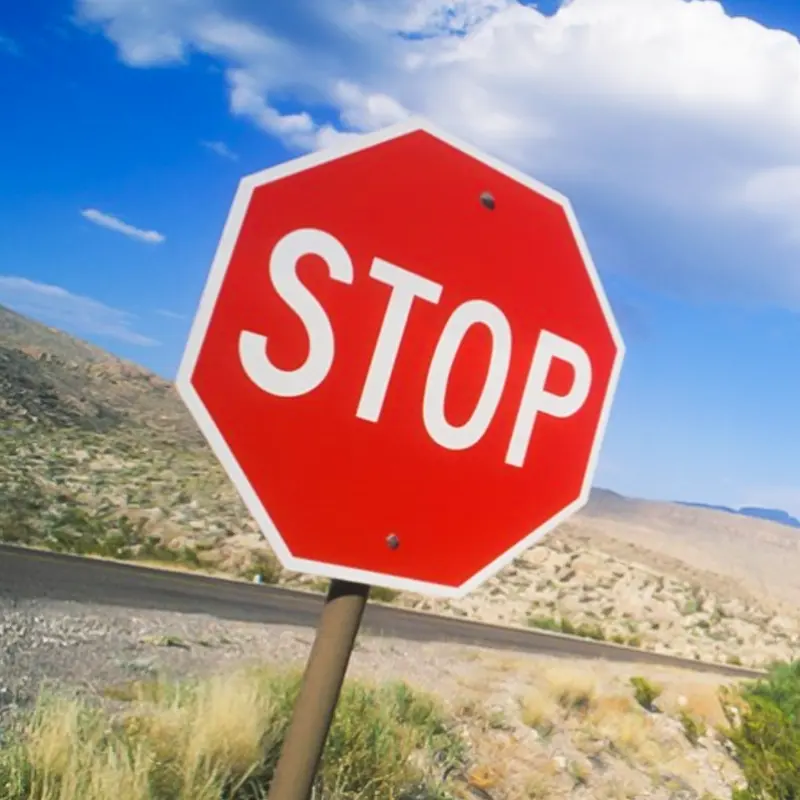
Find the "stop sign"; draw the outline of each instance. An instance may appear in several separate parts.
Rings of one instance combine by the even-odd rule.
[[[477,586],[586,502],[625,348],[568,201],[556,192],[416,118],[244,178],[236,194],[195,319],[178,376],[178,391],[283,565],[290,570],[440,596],[459,596]]]

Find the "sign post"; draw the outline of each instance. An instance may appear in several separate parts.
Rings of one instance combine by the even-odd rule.
[[[624,344],[570,204],[561,194],[420,119],[412,119],[243,178],[236,193],[191,331],[177,379],[177,390],[285,569],[330,578],[331,585],[270,796],[271,800],[306,800],[327,734],[371,585],[441,597],[463,597],[586,504],[624,354]]]
[[[269,800],[307,800],[311,793],[318,765],[330,727],[369,593],[369,586],[333,580],[330,586],[313,645],[309,657],[290,725],[284,740],[282,752],[270,788]]]

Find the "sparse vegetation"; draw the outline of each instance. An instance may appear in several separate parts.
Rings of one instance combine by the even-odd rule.
[[[375,586],[370,588],[370,599],[375,600],[379,602],[390,603],[394,602],[399,596],[401,592],[385,587],[381,587]]]
[[[549,616],[540,616],[532,613],[527,620],[529,626],[542,630],[553,631],[598,641],[605,641],[607,638],[601,626],[595,623],[587,622],[576,624],[563,616],[559,619]]]
[[[633,686],[635,699],[640,706],[646,710],[651,712],[655,710],[654,702],[662,694],[662,688],[654,683],[643,677],[639,676],[635,676],[630,679],[631,686]]]
[[[0,795],[6,800],[107,800],[113,796],[133,800],[254,800],[266,796],[298,686],[298,674],[260,670],[249,670],[205,680],[179,684],[154,682],[113,689],[107,695],[129,706],[117,715],[85,702],[45,694],[32,715],[18,722],[7,745],[0,752]],[[463,746],[434,700],[398,682],[377,687],[350,681],[344,689],[325,752],[320,776],[325,796],[336,800],[390,800],[427,785],[427,797],[446,798],[443,788],[433,786],[425,768],[439,750],[456,759],[463,757]]]
[[[208,571],[324,592],[328,582],[283,570],[168,382],[141,368],[0,308],[0,541],[179,569]],[[469,597],[441,601],[377,588],[370,595],[377,601],[502,624],[519,624],[628,646],[667,649],[676,655],[760,666],[762,659],[790,658],[793,637],[800,631],[800,621],[718,594],[692,576],[664,575],[640,565],[625,548],[600,546],[604,536],[585,536],[584,522],[566,524]]]
[[[544,616],[530,615],[527,620],[529,626],[542,630],[561,632],[565,632],[562,627],[563,622],[549,616]]]
[[[533,688],[520,698],[520,717],[523,724],[537,731],[541,736],[548,736],[554,729],[558,715],[558,706],[549,694],[538,688]]]
[[[249,563],[241,572],[242,577],[252,579],[258,576],[263,583],[272,584],[277,583],[280,577],[281,571],[281,567],[275,556],[271,552],[263,550],[253,551],[250,555]]]
[[[558,703],[567,711],[585,712],[590,708],[597,695],[597,685],[596,680],[591,673],[583,670],[554,669],[545,673],[544,678],[549,690]]]
[[[703,721],[696,717],[686,710],[679,711],[679,719],[682,725],[687,740],[693,745],[697,745],[701,736],[705,735],[706,731],[706,726]]]
[[[531,797],[619,798],[650,797],[656,800],[703,796],[704,791],[724,800],[740,775],[721,739],[725,717],[716,698],[717,678],[669,670],[641,673],[665,686],[657,715],[647,712],[637,704],[628,666],[489,652],[443,644],[401,644],[365,635],[355,653],[339,728],[323,768],[326,790],[315,795],[318,800],[351,800],[381,796],[418,800],[489,795],[496,800],[524,800]],[[86,684],[73,664],[64,696],[46,698],[32,718],[24,707],[10,716],[0,709],[5,747],[0,758],[0,796],[5,800],[99,800],[113,781],[121,800],[189,800],[205,778],[201,800],[258,800],[277,754],[272,748],[290,714],[298,673],[278,671],[277,663],[295,665],[307,652],[310,636],[243,623],[227,623],[173,614],[139,619],[125,611],[46,611],[40,604],[34,614],[51,614],[41,633],[15,609],[4,618],[4,645],[53,668],[67,652],[104,663],[102,681]],[[52,763],[73,765],[66,787],[41,769],[43,751],[52,755]],[[275,652],[276,667],[243,670],[253,652]],[[682,711],[711,728],[714,735],[694,737],[682,721]],[[208,675],[222,669],[215,679],[172,682],[165,675]],[[357,782],[369,771],[382,781],[373,789]],[[12,687],[21,685],[11,669],[3,674]],[[437,701],[411,686],[423,686],[437,694]],[[400,775],[400,763],[407,776],[399,786],[391,776]],[[98,613],[112,616],[98,631]],[[123,793],[138,780],[141,794]],[[375,765],[378,758],[389,766],[383,772]],[[7,702],[10,694],[1,690],[0,702]],[[0,655],[1,666],[15,663]],[[70,717],[86,722],[65,724]]]
[[[773,665],[766,679],[754,682],[748,682],[737,688],[722,691],[722,701],[729,725],[723,732],[733,746],[736,759],[742,770],[747,785],[734,791],[733,800],[794,800],[800,796],[800,774],[797,769],[800,762],[800,660],[795,662]]]

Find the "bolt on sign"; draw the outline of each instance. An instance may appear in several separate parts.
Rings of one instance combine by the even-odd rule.
[[[291,570],[329,577],[334,588],[379,586],[443,597],[462,596],[482,583],[586,503],[624,354],[623,341],[569,201],[559,193],[416,117],[373,134],[354,137],[336,149],[317,152],[245,177],[240,183],[213,262],[179,372],[178,391],[282,564]]]

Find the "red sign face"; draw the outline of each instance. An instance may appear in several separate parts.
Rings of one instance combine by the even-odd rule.
[[[345,150],[313,154],[245,178],[237,193],[192,330],[178,379],[179,392],[284,566],[292,570],[441,596],[459,596],[477,586],[585,503],[623,355],[623,343],[568,202],[553,191],[416,119],[360,139]]]

